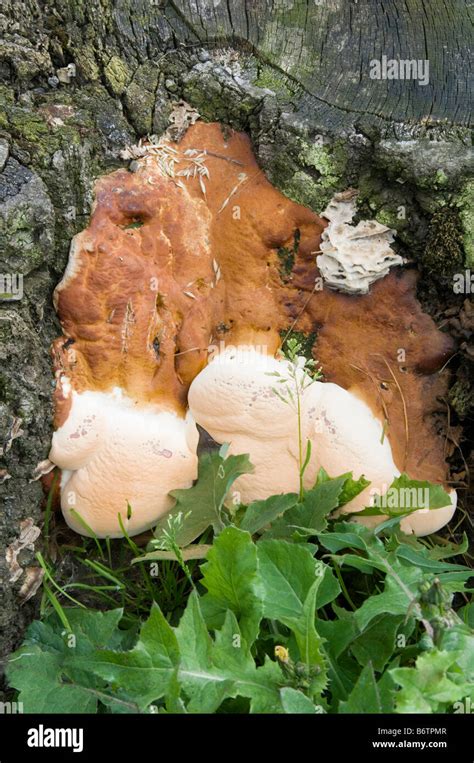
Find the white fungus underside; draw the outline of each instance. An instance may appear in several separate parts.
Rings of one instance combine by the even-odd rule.
[[[66,422],[53,435],[50,459],[63,470],[61,485],[61,506],[67,522],[77,532],[88,534],[85,528],[70,509],[75,510],[98,537],[118,537],[122,535],[118,518],[119,512],[127,532],[133,535],[151,527],[157,519],[172,507],[174,500],[167,494],[173,489],[190,487],[197,474],[197,429],[191,417],[182,418],[155,405],[137,404],[116,389],[108,393],[87,391],[83,393],[72,392],[72,407]],[[127,503],[132,507],[131,517],[127,519]]]

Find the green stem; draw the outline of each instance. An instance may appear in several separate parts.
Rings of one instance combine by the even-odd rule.
[[[178,562],[193,590],[196,590],[196,588],[189,569],[182,555],[181,549],[176,542],[172,542],[172,549],[176,555]]]
[[[341,587],[342,592],[346,600],[353,610],[354,611],[358,610],[356,606],[352,600],[347,589],[341,573],[337,561],[334,565],[334,569],[339,582]]]

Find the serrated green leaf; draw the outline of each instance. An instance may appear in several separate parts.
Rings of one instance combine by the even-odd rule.
[[[176,535],[177,545],[183,547],[188,545],[202,534],[211,525],[217,533],[224,528],[222,514],[224,501],[234,481],[243,474],[252,472],[253,468],[247,455],[230,456],[224,457],[222,449],[218,452],[207,452],[202,454],[199,460],[198,473],[198,479],[195,485],[188,489],[182,489],[171,491],[170,495],[177,500],[171,512],[160,519],[154,531],[155,537],[159,537],[168,526],[169,516],[174,517],[181,512],[184,518],[182,527]]]
[[[440,651],[435,649],[421,655],[417,658],[415,668],[408,667],[396,668],[389,671],[392,678],[401,688],[396,695],[396,711],[402,713],[421,713],[440,712],[469,695],[472,690],[472,683],[466,683],[461,670],[455,665],[460,653],[449,651]]]
[[[265,533],[265,538],[291,538],[296,531],[301,530],[306,535],[314,535],[322,531],[327,527],[329,514],[338,506],[339,496],[346,480],[346,476],[334,479],[325,478],[317,483],[315,487],[305,492],[303,502],[298,504],[286,511],[282,517],[273,522],[270,530]]]
[[[257,549],[249,533],[234,527],[228,527],[216,538],[205,563],[200,567],[203,574],[202,583],[208,592],[204,598],[215,612],[221,610],[224,615],[229,608],[235,614],[241,631],[248,645],[252,645],[258,634],[259,624],[263,614],[263,588],[258,570]]]
[[[342,506],[352,500],[371,484],[363,475],[356,480],[353,479],[352,471],[340,476],[346,478],[341,492],[339,496],[339,506]]]
[[[78,659],[93,654],[96,648],[119,645],[121,641],[121,632],[117,629],[123,613],[121,608],[104,613],[91,610],[75,610],[71,608],[66,611],[72,630],[70,634],[66,633],[56,615],[45,622],[36,621],[29,627],[23,646],[9,658],[6,669],[7,678],[10,685],[19,691],[19,698],[26,713],[95,713],[102,686],[95,677],[80,669]]]
[[[284,623],[290,618],[300,618],[303,613],[304,603],[311,588],[321,571],[320,563],[315,560],[312,554],[304,545],[294,544],[280,540],[262,540],[257,544],[259,565],[263,588],[264,616],[273,619],[277,619]]]
[[[180,656],[176,635],[157,605],[153,604],[149,618],[142,626],[137,644],[132,650],[127,652],[109,651],[96,651],[82,665],[111,685],[119,687],[131,701],[135,702],[139,708],[144,709],[151,703],[165,696],[179,664]]]
[[[173,561],[178,559],[174,551],[157,550],[132,559],[132,564],[136,564],[146,562],[150,562],[162,560],[169,560]],[[184,561],[186,561],[205,558],[212,545],[204,544],[192,544],[181,550],[181,554]]]
[[[464,532],[460,543],[459,544],[452,542],[446,541],[442,544],[437,544],[429,548],[429,555],[432,559],[437,560],[444,559],[464,554],[469,547],[469,541],[466,533]]]
[[[290,508],[296,505],[298,501],[298,495],[294,493],[271,496],[271,497],[264,500],[252,502],[248,507],[240,524],[241,529],[253,534],[265,527]]]
[[[214,644],[207,630],[201,611],[198,596],[194,591],[190,596],[184,613],[175,632],[181,654],[179,674],[179,680],[190,700],[186,708],[188,712],[214,713],[226,696],[234,696],[234,681],[213,668],[213,654]]]
[[[216,667],[225,673],[230,674],[235,682],[235,692],[250,699],[250,713],[267,713],[282,712],[279,690],[284,681],[280,666],[267,658],[262,666],[257,667],[251,654],[250,649],[240,632],[238,623],[232,611],[227,611],[223,628],[215,634],[215,647],[214,660]]]
[[[457,664],[462,671],[466,682],[471,683],[474,692],[474,630],[463,624],[459,624],[445,630],[442,634],[440,645],[441,651],[454,651],[458,653]]]

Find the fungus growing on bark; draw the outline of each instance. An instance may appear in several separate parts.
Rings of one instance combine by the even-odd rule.
[[[197,393],[206,378],[219,377],[229,359],[228,349],[250,344],[257,387],[263,392],[275,384],[271,376],[264,380],[266,365],[283,364],[273,358],[280,344],[280,332],[291,329],[317,335],[313,352],[323,367],[325,378],[362,402],[384,430],[396,469],[414,478],[446,483],[443,441],[435,427],[440,398],[446,394],[447,372],[440,373],[452,351],[452,343],[422,311],[416,299],[416,274],[412,271],[392,272],[374,283],[368,295],[356,296],[321,288],[316,258],[325,224],[315,213],[285,198],[266,180],[253,155],[248,136],[197,121],[178,144],[163,140],[130,152],[134,171],[119,170],[97,181],[94,211],[88,229],[74,238],[67,271],[54,299],[65,335],[54,342],[53,355],[57,378],[56,427],[50,459],[63,468],[61,503],[69,521],[81,532],[87,532],[70,508],[74,508],[98,535],[120,535],[119,512],[129,533],[138,533],[171,507],[167,491],[190,485],[196,473],[196,430],[186,411],[189,384]],[[239,485],[247,500],[287,488],[295,474],[294,440],[287,444],[288,419],[273,442],[267,442],[268,463]],[[221,439],[247,440],[247,452],[265,437],[263,419],[257,434],[237,423],[237,407],[230,402],[220,421],[203,407],[203,426]],[[279,250],[293,252],[283,276]],[[285,468],[276,446],[289,453]],[[271,486],[265,474],[267,467],[275,477]],[[312,464],[305,477],[310,480],[316,465]],[[127,523],[127,502],[131,507],[131,518]],[[271,417],[268,431],[278,425]],[[222,366],[214,365],[220,353]]]
[[[169,490],[190,486],[197,473],[197,430],[190,417],[185,418],[187,384],[205,364],[213,319],[212,287],[214,277],[208,240],[208,212],[202,201],[194,201],[156,168],[146,167],[144,174],[121,171],[100,180],[97,189],[96,204],[89,229],[74,238],[66,274],[56,290],[55,301],[65,336],[54,343],[53,352],[56,375],[56,427],[50,457],[62,470],[61,503],[67,522],[77,531],[88,534],[87,526],[100,537],[123,535],[118,518],[119,513],[126,531],[133,535],[147,528],[172,506]],[[200,279],[191,299],[185,293]],[[130,221],[142,221],[140,227],[130,227]]]
[[[390,246],[394,239],[394,231],[374,220],[364,220],[353,226],[352,221],[356,211],[355,204],[357,193],[349,191],[336,195],[322,214],[330,223],[323,232],[320,247],[321,253],[317,258],[318,267],[328,287],[352,294],[367,294],[372,283],[386,276],[392,266],[403,264],[404,260]]]
[[[316,382],[308,388],[305,394],[305,411],[310,423],[306,430],[312,443],[318,469],[322,466],[328,474],[335,476],[350,471],[356,480],[363,476],[371,483],[343,507],[340,513],[356,513],[373,504],[374,494],[383,496],[390,488],[395,478],[401,474],[394,460],[390,443],[384,432],[382,421],[373,412],[357,395],[334,384]],[[450,491],[451,501],[444,507],[437,509],[424,508],[414,511],[400,521],[401,529],[408,534],[426,535],[437,531],[451,519],[455,511],[457,499],[456,491]],[[353,518],[367,526],[376,526],[389,516],[360,517]]]
[[[118,514],[127,532],[134,535],[151,526],[173,504],[168,492],[190,486],[197,473],[197,431],[191,417],[185,417],[188,386],[221,342],[243,339],[275,352],[287,316],[277,297],[279,283],[277,249],[291,242],[295,229],[321,230],[317,215],[284,198],[272,187],[256,167],[246,136],[233,134],[231,143],[225,144],[218,125],[195,125],[190,143],[173,144],[166,140],[142,149],[134,157],[134,172],[120,170],[98,181],[93,215],[88,229],[73,239],[67,270],[55,293],[55,303],[64,333],[52,346],[56,379],[56,427],[49,459],[62,469],[61,506],[68,523],[79,532],[114,536],[122,534]],[[228,201],[238,196],[239,209],[247,208],[240,220]],[[218,137],[219,151],[212,149]]]
[[[196,377],[189,391],[190,410],[198,423],[219,443],[230,443],[229,453],[248,453],[254,468],[253,473],[240,476],[233,485],[240,503],[248,503],[282,493],[298,492],[301,462],[300,440],[305,453],[307,440],[311,442],[311,457],[304,474],[304,488],[310,488],[320,467],[334,477],[351,470],[354,480],[364,476],[371,484],[343,507],[342,513],[358,512],[371,505],[374,492],[384,495],[400,472],[395,463],[388,438],[384,436],[383,424],[366,403],[355,394],[335,384],[303,379],[305,371],[297,369],[296,381],[290,378],[287,361],[279,360],[248,347],[228,347]],[[445,508],[431,510],[427,508],[415,511],[401,522],[402,531],[423,535],[436,531],[452,518],[456,505],[456,494],[452,490],[452,500]],[[388,517],[354,517],[372,527]],[[299,422],[296,403],[298,394],[300,398],[300,413]]]

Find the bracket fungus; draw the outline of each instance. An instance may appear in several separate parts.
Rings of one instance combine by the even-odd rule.
[[[132,171],[118,170],[97,181],[95,204],[89,227],[73,240],[67,271],[54,296],[64,335],[54,342],[56,429],[49,459],[62,469],[61,503],[67,522],[80,533],[115,536],[123,534],[118,515],[130,535],[148,528],[171,507],[170,490],[190,486],[197,474],[197,422],[219,442],[230,441],[231,452],[249,452],[256,471],[235,482],[244,502],[296,488],[299,464],[294,411],[271,392],[276,379],[268,374],[284,370],[286,361],[275,358],[283,334],[294,329],[316,337],[313,353],[323,367],[326,381],[312,383],[302,394],[303,438],[314,442],[314,457],[305,475],[308,487],[320,464],[332,475],[352,469],[379,484],[404,471],[414,478],[446,484],[446,464],[438,424],[439,400],[446,392],[448,371],[441,372],[454,347],[422,310],[416,298],[416,272],[389,268],[402,260],[389,249],[390,231],[350,225],[352,203],[327,209],[328,224],[311,211],[287,199],[267,181],[257,163],[246,135],[199,121],[191,125],[178,144],[166,139],[141,145],[128,153]],[[324,257],[330,257],[329,243],[349,266],[351,252],[369,246],[364,273],[351,266],[347,295],[318,285],[321,235]],[[422,534],[442,525],[455,508],[451,506],[405,522],[406,529]],[[293,250],[294,258],[283,278],[279,253],[283,249]],[[358,511],[367,497],[362,495],[345,510]],[[326,431],[318,431],[325,420],[332,422]]]
[[[248,347],[228,347],[196,377],[189,391],[190,410],[198,423],[219,443],[230,442],[229,453],[248,453],[254,468],[253,473],[241,475],[233,485],[240,503],[246,504],[278,493],[298,492],[301,454],[300,445],[311,441],[311,457],[304,474],[304,488],[311,488],[320,467],[334,477],[350,470],[356,480],[363,476],[371,483],[365,489],[343,507],[343,513],[355,513],[371,505],[373,494],[384,495],[400,471],[394,461],[389,439],[385,436],[382,422],[364,401],[351,391],[333,383],[314,381],[296,366],[296,377],[289,374],[287,360],[274,358]],[[402,530],[410,534],[425,535],[436,531],[450,520],[456,508],[456,492],[451,491],[451,502],[441,509],[432,510],[428,508],[415,511],[401,521]],[[355,519],[369,525],[377,524],[388,517],[360,517]]]
[[[355,204],[357,193],[352,190],[335,195],[322,214],[330,222],[322,234],[320,249],[322,253],[317,258],[317,265],[328,287],[352,294],[367,294],[372,283],[386,276],[391,267],[404,264],[404,260],[390,246],[394,239],[394,231],[374,220],[362,220],[355,226],[351,224],[356,211]]]

